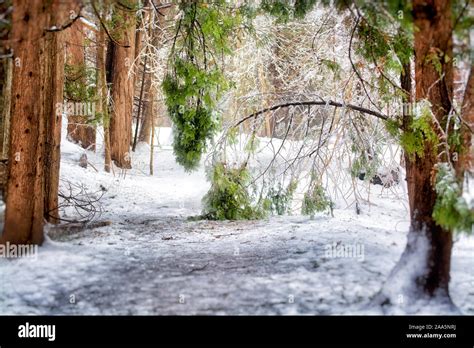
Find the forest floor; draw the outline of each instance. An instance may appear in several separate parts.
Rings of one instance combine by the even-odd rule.
[[[313,314],[382,314],[382,308],[370,305],[370,299],[380,289],[405,247],[408,224],[407,211],[398,194],[373,186],[373,202],[363,206],[360,215],[352,209],[334,209],[334,217],[322,214],[312,219],[301,216],[272,217],[261,221],[193,221],[188,218],[201,212],[201,199],[209,187],[203,170],[190,174],[184,172],[174,161],[172,151],[166,147],[155,152],[155,176],[147,175],[148,149],[141,147],[133,159],[134,169],[126,173],[107,174],[103,171],[100,157],[88,152],[89,160],[100,172],[90,167],[85,169],[78,166],[78,159],[83,150],[63,139],[62,152],[61,179],[84,184],[91,192],[106,190],[101,202],[104,211],[98,220],[111,222],[107,226],[57,233],[57,229],[49,228],[49,236],[35,258],[0,259],[0,314]],[[453,253],[451,293],[454,302],[463,314],[474,314],[474,237],[457,237]],[[450,314],[435,306],[420,308],[404,307],[402,298],[397,309],[398,313]],[[353,247],[354,254],[330,253],[344,247]],[[73,217],[73,211],[65,211],[64,218]]]

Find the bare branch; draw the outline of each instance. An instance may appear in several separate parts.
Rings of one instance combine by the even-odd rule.
[[[376,117],[385,121],[389,119],[389,117],[379,112],[359,106],[351,104],[346,104],[330,100],[326,101],[322,100],[323,101],[303,101],[293,102],[275,105],[274,106],[263,109],[245,117],[237,122],[234,127],[238,126],[244,122],[249,119],[258,117],[258,116],[267,112],[276,110],[281,108],[285,108],[293,106],[319,106],[328,105],[342,108],[346,107],[346,108]]]

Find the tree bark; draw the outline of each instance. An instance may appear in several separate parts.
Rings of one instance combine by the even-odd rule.
[[[406,63],[403,67],[401,77],[400,75],[401,88],[405,93],[402,111],[402,128],[406,130],[409,126],[410,117],[411,117],[410,111],[413,105],[413,98],[411,69],[412,67],[411,63]],[[408,197],[414,197],[415,193],[413,170],[414,162],[410,160],[409,155],[405,150],[404,153],[404,159],[407,185]],[[413,200],[409,199],[410,216],[412,216],[414,211]]]
[[[144,105],[143,99],[144,97],[144,90],[146,82],[146,73],[148,56],[145,56],[143,64],[142,78],[141,83],[139,95],[139,97],[137,109],[137,114],[134,135],[132,149],[135,152],[137,144],[138,138],[138,131],[141,118],[141,114],[143,113]]]
[[[44,28],[48,25],[48,12],[43,8],[41,0],[35,0],[28,2],[18,0],[14,2],[12,37],[14,53],[14,67],[12,83],[12,93],[13,99],[11,115],[11,144],[9,156],[6,210],[5,215],[5,225],[2,237],[2,242],[8,241],[15,244],[25,244],[30,243],[41,244],[43,240],[43,172],[44,124],[44,119],[41,113],[42,103],[40,86],[42,82],[40,72],[34,68],[40,60],[42,45],[40,40],[29,40],[33,37],[38,38],[42,37]]]
[[[438,161],[438,152],[431,143],[426,143],[423,156],[414,158],[406,157],[406,161],[411,223],[407,246],[397,266],[405,264],[418,270],[413,279],[417,290],[416,294],[445,297],[450,304],[449,293],[450,267],[451,262],[452,234],[437,225],[432,216],[437,196],[434,186],[434,176],[435,165]],[[415,56],[415,96],[417,101],[426,99],[431,103],[433,115],[442,126],[446,124],[447,116],[451,109],[451,102],[453,94],[452,53],[452,27],[450,1],[442,0],[413,0],[413,7],[414,24],[416,28],[414,40]],[[441,74],[433,63],[433,54],[439,55],[442,69]],[[410,265],[410,259],[417,262]],[[433,121],[432,126],[436,132],[436,127]],[[410,272],[409,268],[404,270]]]
[[[44,174],[44,218],[51,223],[59,223],[58,198],[60,155],[61,127],[62,113],[57,110],[57,106],[63,104],[64,76],[65,50],[65,31],[59,31],[57,32],[47,32],[44,38],[43,50],[40,63],[41,69],[45,69],[42,73],[42,104],[43,108],[42,113],[45,118]],[[58,27],[69,20],[68,8],[60,0],[56,0],[51,3],[50,10],[50,20],[49,27],[55,26]]]
[[[70,140],[81,145],[81,147],[94,151],[96,142],[96,130],[94,125],[89,124],[90,115],[77,115],[68,115],[67,135]],[[77,20],[67,30],[67,63],[69,66],[78,68],[79,73],[83,73],[83,69],[80,68],[85,66],[85,38],[84,29],[85,27],[81,21]],[[85,76],[71,76],[71,78],[80,79],[85,85],[86,81]],[[86,101],[76,100],[72,100],[72,102],[84,103]],[[88,109],[86,106],[81,109]]]
[[[120,45],[114,43],[112,63],[112,91],[113,109],[110,121],[110,130],[111,158],[119,168],[131,168],[131,164],[129,151],[131,142],[132,130],[132,121],[134,90],[134,77],[128,74],[134,60],[135,34],[135,13],[121,10],[117,6],[115,10],[124,18],[125,27],[120,29],[123,33]]]
[[[152,117],[150,118],[151,126],[151,131],[150,150],[150,161],[149,165],[150,171],[150,176],[153,176],[154,174],[154,147],[155,133],[155,129],[154,118]],[[153,104],[151,104],[151,109],[153,106]]]
[[[3,92],[2,119],[2,136],[1,159],[5,159],[8,158],[10,127],[11,101],[12,76],[13,66],[13,59],[6,59],[4,66],[5,75],[3,83]]]
[[[96,63],[97,73],[97,80],[98,98],[96,110],[102,115],[102,121],[104,132],[104,169],[106,172],[110,172],[111,165],[110,148],[109,123],[110,120],[109,115],[107,93],[108,95],[106,76],[106,46],[105,31],[103,27],[101,27],[97,35],[97,59]]]
[[[7,194],[4,231],[0,240],[1,243],[9,242],[13,244],[41,244],[43,240],[43,220],[46,213],[53,213],[57,206],[57,185],[59,165],[59,138],[60,124],[55,112],[55,102],[63,100],[59,93],[62,89],[61,71],[58,67],[62,56],[61,52],[58,48],[61,38],[59,33],[49,33],[44,30],[53,23],[53,14],[58,15],[51,9],[59,4],[59,0],[55,0],[48,7],[42,0],[22,1],[14,1],[12,36],[14,55],[14,63],[12,83],[11,144],[9,152]]]
[[[461,137],[463,146],[463,150],[459,155],[458,161],[455,162],[456,173],[460,183],[462,184],[464,180],[464,175],[465,171],[472,171],[474,165],[473,161],[472,140],[472,131],[474,131],[474,68],[472,65],[470,71],[462,104],[461,115],[463,123],[461,130]]]
[[[135,35],[135,47],[134,60],[137,64],[139,67],[139,58],[140,52],[142,48],[143,34],[145,28],[143,24],[148,22],[148,20],[150,12],[149,10],[145,10],[142,15],[142,18],[137,21],[137,23]],[[149,6],[148,1],[149,0],[144,0],[143,3],[143,8],[147,8]]]
[[[147,96],[148,100],[145,104],[143,115],[143,119],[141,125],[139,137],[139,142],[145,142],[150,145],[152,119],[154,116],[154,107],[153,109],[154,103],[155,93],[154,89],[151,85],[151,77],[148,77],[147,86],[148,91]]]
[[[156,92],[152,79],[152,73],[146,74],[145,91],[145,96],[146,102],[142,112],[143,116],[141,121],[139,137],[139,142],[146,142],[147,144],[151,144],[152,124],[156,125],[153,118],[155,115],[155,110],[154,105],[156,97]],[[151,39],[151,47],[158,47],[163,39],[163,32],[160,28],[164,27],[167,15],[174,5],[169,6],[160,10],[163,16],[157,15],[155,11],[151,12],[148,17],[149,23],[149,36]],[[154,28],[152,23],[156,23]]]

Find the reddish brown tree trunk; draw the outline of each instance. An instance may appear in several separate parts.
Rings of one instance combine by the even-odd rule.
[[[461,134],[463,147],[463,151],[459,155],[458,161],[455,162],[455,166],[458,179],[462,183],[464,179],[464,171],[473,171],[474,161],[472,147],[472,131],[474,131],[474,68],[472,65],[471,67],[462,104],[461,115],[463,122],[461,130]]]
[[[40,0],[26,1],[14,1],[12,36],[14,55],[14,63],[12,83],[11,136],[11,144],[9,154],[7,194],[4,231],[0,242],[8,242],[18,244],[32,243],[41,244],[43,240],[43,218],[52,216],[54,221],[57,216],[57,199],[59,171],[60,118],[56,113],[56,103],[62,103],[63,69],[62,33],[45,32],[45,28],[53,26],[59,27],[63,22],[56,22],[65,19],[68,14],[59,0],[55,0],[48,4]]]
[[[13,60],[9,58],[5,60],[4,69],[5,74],[3,84],[3,104],[1,110],[0,116],[2,119],[2,126],[0,142],[2,143],[0,155],[0,192],[2,196],[2,200],[6,202],[6,186],[8,173],[6,164],[8,160],[8,155],[10,144],[10,130],[11,108],[12,96],[11,92],[12,86],[12,82]]]
[[[12,84],[12,77],[13,63],[12,59],[6,59],[4,63],[4,70],[5,74],[3,84],[3,96],[2,107],[0,116],[2,117],[2,127],[1,138],[0,140],[2,144],[1,149],[0,156],[2,160],[8,158],[9,143],[10,127],[10,120],[11,108],[12,96],[11,92]]]
[[[65,52],[65,32],[61,31],[57,32],[49,32],[45,35],[43,50],[40,63],[41,69],[44,69],[42,73],[42,96],[43,114],[45,118],[44,176],[44,216],[47,221],[54,223],[59,223],[58,200],[59,174],[60,162],[60,151],[61,129],[62,114],[57,110],[57,106],[63,103],[64,72]],[[58,0],[51,2],[50,11],[50,27],[54,26],[59,27],[69,20],[69,10],[68,5]]]
[[[67,64],[73,68],[79,75],[84,74],[85,60],[85,27],[80,20],[76,20],[67,30]],[[95,150],[96,136],[96,130],[94,125],[90,124],[90,119],[91,115],[77,115],[68,115],[68,124],[67,129],[68,139],[79,144],[86,149]],[[78,79],[85,83],[87,82],[85,76],[70,76],[71,79]],[[77,100],[71,100],[71,102],[83,103],[85,101]],[[88,109],[86,106],[82,109]]]
[[[5,215],[5,225],[2,238],[2,242],[8,241],[16,244],[23,244],[30,243],[41,244],[43,240],[43,175],[44,121],[42,113],[42,102],[40,86],[42,81],[40,73],[36,68],[41,56],[42,45],[41,40],[31,40],[30,38],[42,38],[44,28],[48,25],[48,13],[41,0],[26,1],[14,1],[12,36],[14,55],[14,67],[12,83],[12,92],[13,100],[11,114],[11,143],[9,156],[6,210]]]
[[[8,58],[0,64],[3,75],[0,78],[2,94],[0,101],[1,132],[0,135],[0,156],[2,160],[8,158],[9,138],[10,117],[11,107],[11,85],[12,77],[13,63],[12,59]]]
[[[110,132],[111,158],[119,168],[131,168],[130,153],[129,155],[132,132],[132,120],[134,89],[134,78],[129,72],[134,60],[135,34],[135,12],[123,11],[116,7],[115,11],[118,11],[123,18],[125,24],[121,31],[123,34],[119,44],[114,44],[112,63],[112,94],[113,108],[110,120]]]
[[[152,118],[154,117],[154,103],[155,93],[153,87],[148,87],[147,102],[146,101],[143,116],[139,137],[139,142],[145,142],[150,145]],[[151,86],[151,81],[146,82]]]
[[[431,104],[433,114],[441,125],[446,125],[447,116],[451,109],[451,102],[453,94],[452,57],[452,31],[451,2],[444,0],[413,0],[413,6],[414,24],[417,29],[415,33],[415,66],[416,100],[427,99]],[[428,241],[427,255],[419,262],[424,262],[425,272],[416,279],[418,286],[429,295],[449,295],[450,266],[451,262],[452,234],[437,225],[432,216],[437,196],[434,187],[434,167],[437,162],[437,150],[432,148],[432,144],[426,144],[423,158],[418,156],[407,164],[408,170],[413,187],[409,192],[411,211],[411,233],[415,235],[409,242],[407,249],[413,248],[414,252],[424,252],[413,247],[410,243],[424,235]],[[438,55],[442,70],[441,75],[433,63],[434,55]],[[437,129],[433,122],[433,129]]]

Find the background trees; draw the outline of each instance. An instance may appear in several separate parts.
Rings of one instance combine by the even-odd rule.
[[[95,29],[81,20],[77,20],[65,31],[66,39],[66,64],[65,68],[66,88],[66,93],[65,98],[67,102],[76,103],[76,105],[82,104],[84,110],[89,111],[97,96],[97,92],[92,88],[91,84],[96,78],[96,74],[86,56],[86,50],[89,48],[87,44],[90,40],[88,36],[96,36]],[[85,149],[95,150],[96,138],[96,127],[94,115],[80,115],[74,114],[68,116],[68,123],[67,128],[68,138],[75,142],[79,143]],[[99,45],[98,39],[96,44]]]

